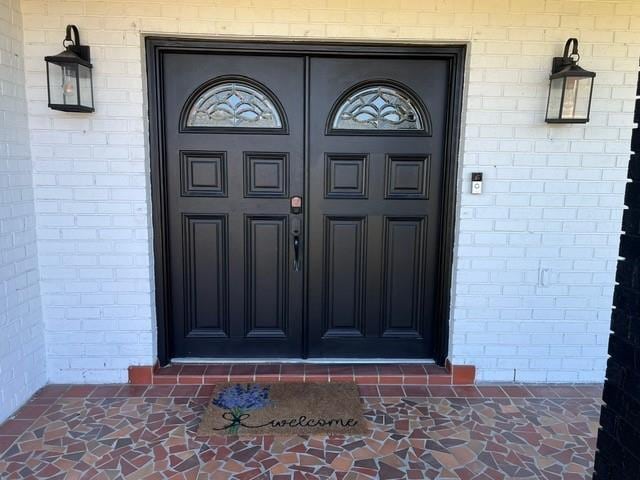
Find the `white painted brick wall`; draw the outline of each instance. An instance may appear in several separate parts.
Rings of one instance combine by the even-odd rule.
[[[44,334],[38,285],[38,278],[31,160],[29,154],[29,142],[23,66],[22,20],[18,0],[0,0],[0,423],[46,382]]]
[[[150,235],[149,166],[146,150],[146,114],[142,35],[147,34],[262,37],[428,42],[469,42],[469,51],[458,201],[450,354],[453,362],[478,365],[480,380],[597,381],[603,379],[611,301],[618,244],[640,42],[640,2],[633,0],[399,0],[216,0],[112,2],[24,0],[22,4],[24,14],[27,87],[35,177],[39,253],[48,344],[49,376],[54,381],[124,381],[128,364],[151,364],[155,355]],[[83,38],[92,48],[97,113],[89,115],[66,114],[47,110],[43,56],[58,52],[66,23],[78,24]],[[564,42],[569,36],[579,37],[582,65],[597,72],[591,122],[585,126],[549,126],[543,122],[551,57],[561,54]],[[486,181],[482,197],[468,194],[471,171],[484,171]]]

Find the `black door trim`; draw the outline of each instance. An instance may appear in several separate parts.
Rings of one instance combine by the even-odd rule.
[[[464,69],[466,45],[421,45],[413,44],[318,42],[201,40],[172,37],[160,37],[148,36],[145,40],[148,97],[152,214],[156,312],[159,364],[165,365],[171,360],[169,320],[171,308],[170,304],[167,227],[166,171],[164,167],[163,110],[162,88],[163,68],[163,54],[171,52],[226,53],[276,55],[288,54],[306,57],[308,62],[308,56],[367,56],[381,58],[435,58],[448,60],[451,75],[445,141],[445,155],[441,223],[442,227],[437,278],[437,284],[441,286],[437,293],[434,341],[435,360],[439,365],[443,365],[448,353],[450,298],[455,221],[457,167],[461,127]],[[303,327],[303,345],[306,345],[306,328]],[[305,188],[308,188],[307,169],[305,169]],[[305,117],[309,107],[305,101]],[[304,307],[306,319],[306,297]]]

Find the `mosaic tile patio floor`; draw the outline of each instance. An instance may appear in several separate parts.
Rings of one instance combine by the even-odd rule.
[[[421,387],[420,392],[399,386],[394,396],[361,389],[371,432],[364,437],[195,437],[195,432],[202,411],[212,391],[212,386],[48,386],[41,390],[11,419],[0,426],[0,479],[131,479],[294,480],[326,479],[347,480],[370,479],[460,479],[466,480],[525,479],[580,480],[590,478],[598,423],[601,392],[600,386],[461,386]]]

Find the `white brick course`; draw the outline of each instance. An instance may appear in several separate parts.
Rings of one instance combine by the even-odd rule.
[[[37,231],[48,345],[49,377],[52,381],[124,381],[129,364],[151,364],[155,357],[149,170],[142,35],[159,33],[205,37],[303,37],[313,39],[423,42],[465,42],[469,45],[457,201],[458,207],[451,319],[450,357],[453,363],[477,364],[479,380],[558,381],[598,381],[603,379],[609,318],[633,113],[637,63],[640,52],[640,3],[634,0],[579,1],[575,0],[433,0],[396,2],[380,0],[265,0],[256,3],[218,0],[214,6],[206,0],[117,2],[24,0],[23,4],[27,87],[36,190]],[[58,52],[66,23],[77,23],[84,41],[91,44],[97,112],[87,116],[47,110],[43,55]],[[585,125],[550,126],[543,122],[551,57],[559,55],[568,36],[578,36],[583,67],[597,71],[591,123]],[[470,196],[470,172],[485,172],[484,195]]]
[[[0,348],[0,423],[46,382],[44,334],[40,301],[33,193],[32,170],[30,155],[24,80],[23,56],[22,21],[19,2],[15,0],[0,0]]]

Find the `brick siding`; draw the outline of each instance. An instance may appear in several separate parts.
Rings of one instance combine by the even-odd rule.
[[[640,5],[637,1],[507,0],[267,0],[256,2],[241,0],[206,0],[121,2],[24,0],[27,93],[35,176],[38,240],[50,376],[53,381],[125,381],[128,365],[150,365],[155,357],[155,344],[150,207],[149,162],[146,147],[146,103],[143,34],[193,35],[203,37],[339,39],[361,41],[464,42],[469,45],[458,190],[451,325],[450,358],[454,364],[476,364],[478,380],[577,382],[599,381],[603,378],[634,106],[637,58],[640,54]],[[90,115],[65,114],[47,109],[43,55],[58,53],[66,23],[77,23],[83,40],[92,46],[97,111]],[[597,72],[591,122],[586,125],[546,125],[544,119],[551,61],[571,35],[580,38],[581,65]],[[470,196],[470,172],[484,171],[484,195]]]
[[[46,382],[44,332],[38,282],[34,205],[24,80],[22,28],[19,2],[15,0],[0,0],[0,423]]]

